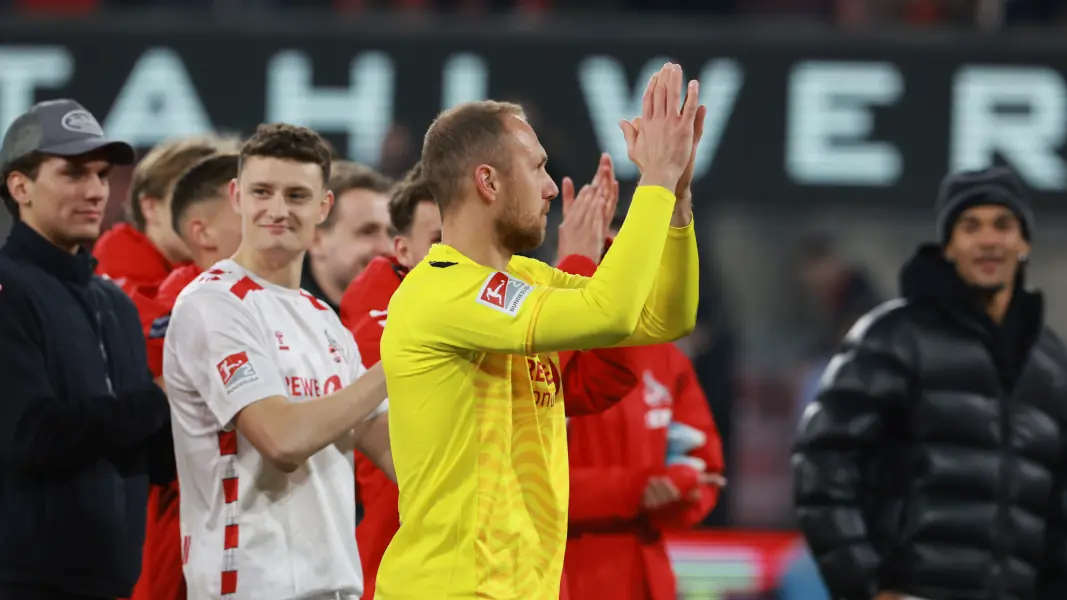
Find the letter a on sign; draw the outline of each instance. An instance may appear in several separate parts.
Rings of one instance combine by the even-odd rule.
[[[532,288],[532,286],[524,282],[513,278],[501,272],[495,272],[489,276],[480,291],[477,301],[483,305],[513,316],[517,314],[522,304]]]

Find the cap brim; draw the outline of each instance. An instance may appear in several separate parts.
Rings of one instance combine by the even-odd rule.
[[[67,157],[77,156],[101,150],[107,152],[109,162],[115,165],[132,165],[135,161],[135,151],[129,144],[119,141],[113,141],[100,138],[84,139],[39,149],[41,153]]]

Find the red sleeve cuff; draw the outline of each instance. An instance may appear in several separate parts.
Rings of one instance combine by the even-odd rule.
[[[588,277],[592,277],[595,273],[597,265],[593,260],[583,255],[573,254],[562,259],[558,265],[559,269],[570,274]]]

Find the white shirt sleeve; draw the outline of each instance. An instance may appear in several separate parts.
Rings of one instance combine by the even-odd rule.
[[[368,370],[363,364],[362,358],[353,335],[346,330],[344,337],[347,346],[346,355],[350,357],[349,364],[351,381],[354,382]],[[383,402],[368,415],[365,420],[369,420],[379,415],[387,412],[389,402],[388,397]]]
[[[234,418],[241,410],[254,403],[273,396],[289,397],[284,378],[271,356],[264,331],[257,324],[250,310],[239,299],[228,292],[201,289],[179,300],[171,318],[167,338],[178,367],[195,389],[222,427],[232,430]]]

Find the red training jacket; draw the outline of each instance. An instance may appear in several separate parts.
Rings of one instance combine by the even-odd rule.
[[[697,471],[687,466],[665,467],[668,425],[676,421],[701,430],[708,438],[705,444],[689,454],[706,462],[706,473],[722,473],[724,466],[720,436],[690,360],[671,343],[643,347],[642,384],[613,408],[600,414],[571,418],[568,429],[571,476],[568,544],[564,570],[569,596],[576,599],[604,597],[616,600],[676,600],[675,579],[661,532],[667,528],[689,528],[699,523],[717,503],[719,488],[699,484]],[[641,509],[642,496],[650,476],[667,475],[684,496],[695,490],[700,500],[684,499],[648,514]]]
[[[632,348],[560,353],[560,369],[563,388],[566,392],[565,408],[568,416],[598,412],[625,398],[638,384],[636,358],[640,355]],[[387,313],[388,303],[407,271],[392,258],[376,258],[347,288],[340,307],[342,322],[354,335],[365,365],[369,367],[380,361],[380,343]],[[399,489],[372,462],[357,451],[355,455],[358,500],[364,507],[364,516],[356,532],[365,581],[364,600],[372,600],[377,569],[388,545],[399,527],[398,502]],[[570,256],[560,263],[560,269],[577,274],[591,275],[597,265],[586,257]]]
[[[158,287],[174,268],[167,260],[163,254],[143,233],[127,223],[119,223],[104,233],[97,241],[93,249],[93,253],[98,262],[96,269],[97,274],[108,277],[126,290],[127,286],[148,297],[155,297]]]
[[[112,280],[131,298],[136,306],[146,333],[150,330],[154,319],[163,314],[169,314],[169,307],[156,305],[155,300],[159,287],[174,269],[161,252],[143,233],[127,223],[119,223],[104,233],[95,244],[93,250],[94,257],[97,261],[96,273]],[[155,376],[159,377],[162,370],[162,337],[146,338],[149,366]]]
[[[150,486],[141,573],[130,600],[184,600],[188,597],[184,579],[181,552],[178,483],[174,481],[165,486]],[[176,269],[158,285],[157,294],[153,300],[138,294],[134,297],[141,315],[148,348],[149,362],[157,379],[162,373],[163,341],[170,315],[177,297],[185,287],[200,275],[201,271],[196,265],[189,264]]]

